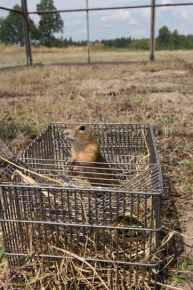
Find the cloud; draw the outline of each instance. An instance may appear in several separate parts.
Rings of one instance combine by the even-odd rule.
[[[101,21],[125,21],[129,20],[130,16],[130,12],[128,10],[124,10],[122,9],[118,11],[118,12],[111,15],[101,17]]]
[[[189,13],[187,11],[183,11],[181,15],[181,18],[184,19],[190,19]]]
[[[35,14],[31,14],[33,15],[30,15],[30,18],[33,20],[36,25],[38,24],[40,19],[39,15]]]
[[[136,29],[132,29],[130,32],[130,36],[136,39],[145,38],[149,37],[149,30],[145,28],[139,30],[137,27]]]
[[[80,31],[80,33],[85,34],[87,34],[87,29],[84,29]]]
[[[172,27],[170,30],[173,32],[175,30],[177,30],[179,34],[187,34],[187,30],[185,25],[184,24],[180,24],[182,25]]]
[[[144,8],[143,11],[142,16],[144,19],[148,19],[149,21],[151,13],[151,9],[149,8]]]
[[[164,6],[166,7],[161,7],[161,10],[165,12],[168,12],[174,9],[173,8],[172,6]],[[162,0],[161,4],[164,4],[162,5],[167,4],[172,4],[171,0]]]
[[[98,22],[95,28],[96,29],[101,29],[102,30],[106,28],[110,28],[114,25],[113,24],[107,23],[102,23],[98,24]]]
[[[139,24],[137,20],[133,18],[132,18],[126,23],[129,25],[138,25]]]
[[[69,21],[65,22],[65,27],[74,26],[80,26],[78,25],[82,24],[83,20],[82,22],[82,19],[77,19],[73,21]]]

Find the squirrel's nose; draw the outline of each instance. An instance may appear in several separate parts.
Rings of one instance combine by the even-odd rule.
[[[64,135],[67,136],[69,135],[69,131],[68,130],[64,130]]]

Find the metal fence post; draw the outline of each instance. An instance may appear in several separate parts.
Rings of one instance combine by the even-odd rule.
[[[154,61],[155,57],[155,12],[156,0],[151,0],[151,24],[150,41],[150,61]]]
[[[88,63],[90,63],[90,48],[89,33],[89,15],[88,4],[88,0],[86,0],[86,7],[87,11],[86,9],[87,21],[87,42],[88,56]]]
[[[27,65],[30,66],[33,64],[32,61],[32,57],[31,44],[31,40],[29,26],[29,18],[27,6],[27,0],[21,0],[22,8],[23,21],[23,25],[25,41],[26,51]]]

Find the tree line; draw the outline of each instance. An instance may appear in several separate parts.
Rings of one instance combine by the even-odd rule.
[[[168,27],[164,25],[164,26],[159,29],[159,32],[155,42],[156,50],[167,50],[188,49],[193,49],[193,35],[191,34],[186,36],[182,34],[179,34],[178,30],[176,28],[172,33],[168,28]],[[100,41],[105,45],[110,47],[125,48],[139,50],[149,50],[150,44],[150,39],[148,38],[136,39],[131,39],[131,37],[127,38],[123,37],[120,38],[105,40]]]
[[[64,27],[64,23],[59,13],[55,13],[39,14],[40,20],[37,26],[35,24],[33,20],[29,17],[29,26],[32,45],[37,46],[59,47],[78,46],[86,46],[88,42],[84,40],[78,41],[74,41],[71,37],[68,39],[62,36],[58,37],[55,36],[56,33],[63,33]],[[0,43],[13,44],[24,46],[25,42],[23,30],[23,24],[22,15],[11,10],[6,18],[0,18]],[[165,25],[159,29],[156,39],[156,50],[164,50],[187,49],[193,49],[193,34],[187,35],[180,34],[176,28],[172,33]],[[121,37],[119,38],[97,41],[93,42],[102,43],[103,46],[113,48],[124,48],[134,50],[149,50],[150,44],[150,38],[135,39],[130,37]],[[53,0],[41,0],[40,4],[37,4],[37,12],[48,10],[56,10]],[[21,11],[21,8],[18,4],[13,7],[14,10]]]

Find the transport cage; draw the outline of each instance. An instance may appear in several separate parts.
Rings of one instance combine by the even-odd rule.
[[[1,208],[1,222],[5,246],[5,253],[8,259],[10,269],[12,270],[17,281],[31,279],[41,271],[42,277],[45,269],[58,270],[57,276],[64,290],[70,285],[80,289],[91,289],[95,287],[99,289],[156,289],[156,275],[159,265],[158,249],[161,226],[160,201],[163,190],[162,177],[158,156],[151,124],[88,124],[94,131],[100,145],[101,151],[106,160],[105,166],[109,170],[107,175],[94,185],[90,185],[86,177],[74,176],[72,164],[66,161],[70,154],[70,144],[64,137],[63,131],[69,125],[65,123],[50,123],[20,155],[15,162],[20,168],[8,164],[4,172],[4,181],[1,185],[2,189]],[[81,164],[75,163],[76,167],[80,166],[82,171],[90,169],[89,164]],[[25,181],[15,170],[17,170],[33,179]],[[105,186],[105,178],[112,179],[112,184]],[[21,267],[19,273],[15,273],[17,266]],[[17,176],[12,180],[13,175]]]

